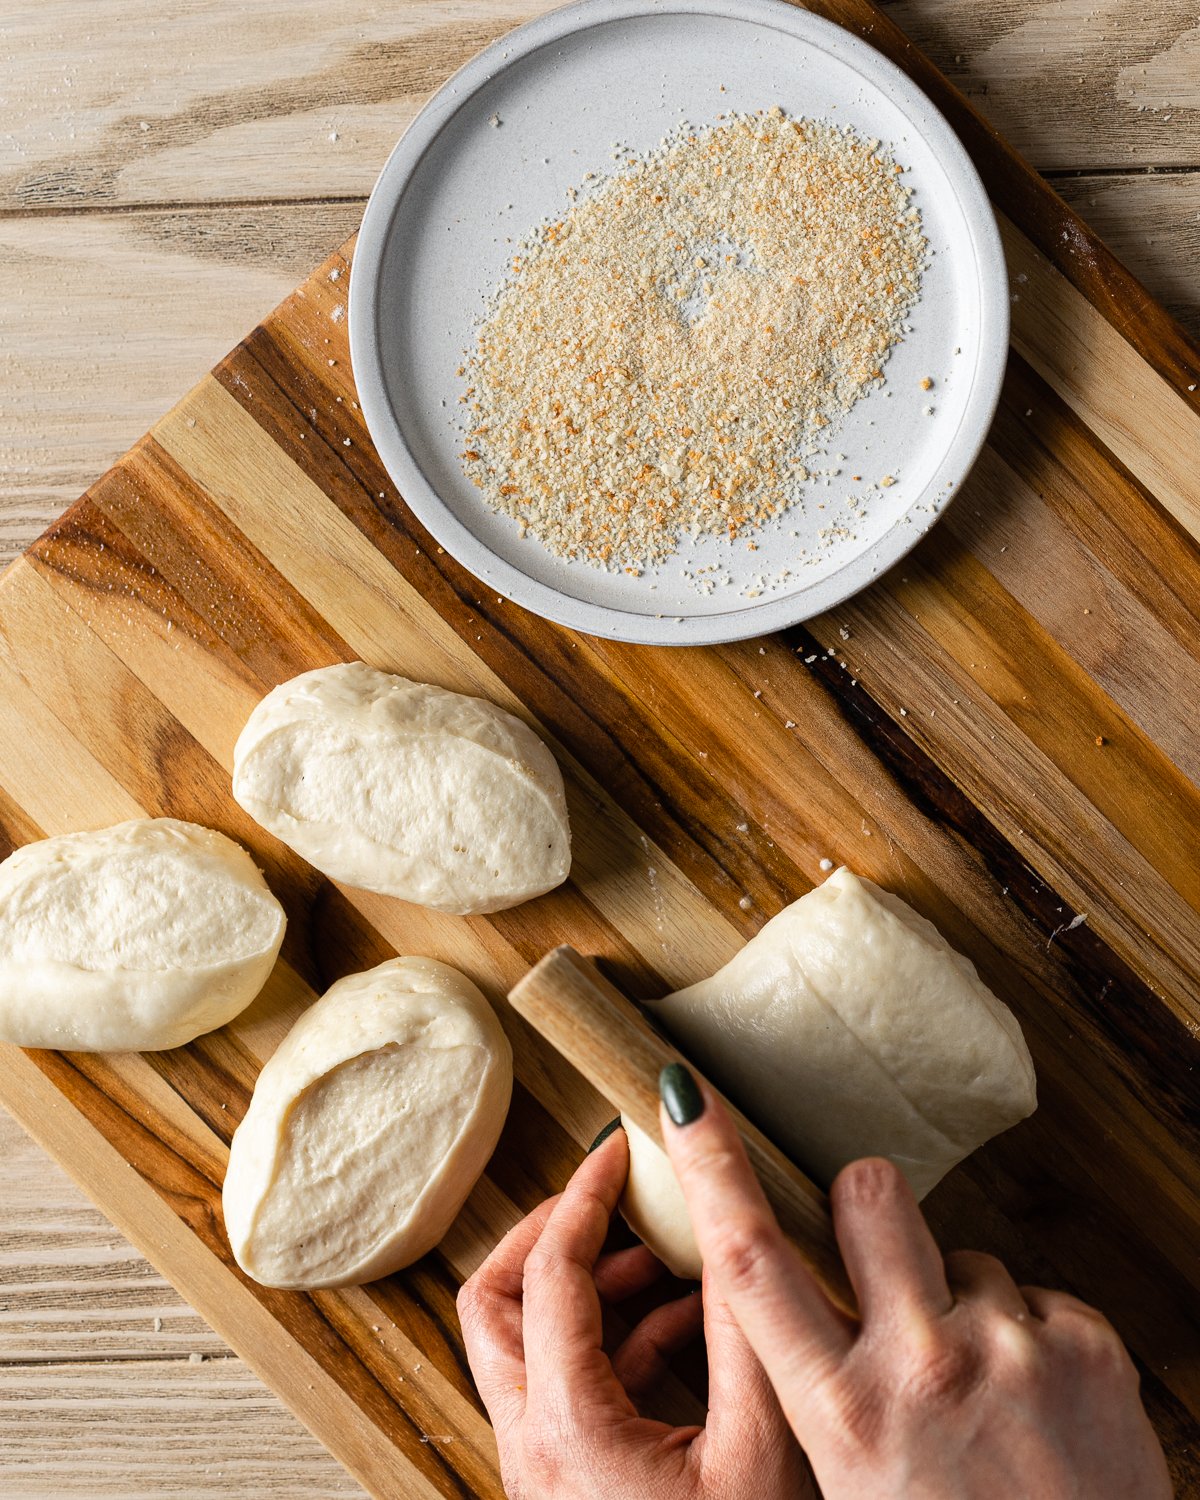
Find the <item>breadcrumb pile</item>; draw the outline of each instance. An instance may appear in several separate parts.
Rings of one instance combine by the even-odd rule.
[[[464,365],[462,464],[488,504],[561,556],[635,573],[670,556],[685,536],[744,537],[797,500],[827,431],[881,375],[919,293],[926,243],[899,166],[881,143],[822,121],[790,118],[777,109],[725,118],[709,129],[681,129],[645,156],[624,158],[612,176],[568,191],[569,211],[536,227],[514,251],[509,277],[495,290]]]

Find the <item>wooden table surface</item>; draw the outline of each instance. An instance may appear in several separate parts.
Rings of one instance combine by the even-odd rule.
[[[38,0],[0,18],[0,239],[8,272],[0,325],[0,563],[23,547],[356,224],[372,182],[395,138],[439,78],[488,39],[547,6],[539,0],[401,0],[382,8],[371,0],[261,0],[249,9],[231,0]],[[0,1489],[12,1500],[36,1496],[347,1496],[363,1492],[6,1116],[0,1116]],[[1193,0],[892,0],[888,11],[1103,235],[1149,287],[1196,332],[1200,328],[1200,31]]]

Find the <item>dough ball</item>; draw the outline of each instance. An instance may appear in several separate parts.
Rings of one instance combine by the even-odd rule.
[[[364,1283],[389,1274],[415,1262],[442,1239],[487,1163],[506,1118],[512,1087],[512,1049],[494,1012],[479,990],[457,970],[430,959],[406,957],[342,979],[301,1016],[262,1070],[245,1117],[234,1135],[223,1193],[226,1228],[238,1264],[259,1283],[282,1288],[315,1288]]]
[[[629,1175],[620,1202],[621,1213],[633,1231],[676,1276],[690,1280],[700,1280],[701,1259],[681,1187],[663,1147],[622,1114],[621,1122],[627,1134],[629,1150]]]
[[[843,868],[776,916],[718,973],[651,1006],[654,1016],[681,1048],[791,1159],[825,1188],[848,1161],[875,1154],[893,1159],[921,1198],[961,1159],[1037,1107],[1033,1065],[1016,1017],[983,984],[969,960],[952,950],[935,928],[900,899]],[[667,1263],[682,1243],[678,1216],[683,1202],[662,1185],[669,1161],[654,1141],[635,1152],[631,1139],[631,1174],[625,1197],[635,1205],[634,1228]]]
[[[0,865],[0,1039],[26,1047],[82,1051],[170,1049],[227,1023],[253,1000],[269,976],[284,936],[285,914],[247,852],[216,831],[172,819],[142,819],[98,831],[64,835],[25,845]]]
[[[483,700],[379,672],[360,662],[315,669],[277,687],[253,711],[235,746],[234,798],[261,824],[327,876],[346,884],[455,914],[495,912],[542,894],[564,881],[570,867],[570,830],[561,774],[551,752],[523,722]]]

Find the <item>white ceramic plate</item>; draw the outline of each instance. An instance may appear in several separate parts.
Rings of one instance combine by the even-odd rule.
[[[585,0],[534,20],[480,54],[449,80],[415,120],[389,159],[368,204],[354,259],[349,299],[351,355],[361,404],[373,441],[402,496],[439,543],[493,590],[543,616],[589,633],[635,642],[694,644],[753,637],[801,621],[846,599],[898,560],[935,521],[977,455],[995,409],[1008,345],[1008,292],[996,222],[973,166],[944,118],[900,70],[850,33],[779,0]],[[761,530],[758,550],[707,537],[637,578],[558,558],[487,505],[459,468],[458,371],[490,289],[503,278],[514,242],[563,203],[565,188],[613,169],[613,142],[645,150],[682,121],[701,127],[727,111],[751,111],[776,105],[795,116],[823,117],[888,143],[906,170],[932,254],[907,340],[892,350],[883,386],[859,400],[829,445],[843,472]],[[829,546],[816,535],[842,516],[851,476],[896,478],[893,487],[873,490],[850,535]],[[684,573],[716,561],[729,581],[704,595]]]

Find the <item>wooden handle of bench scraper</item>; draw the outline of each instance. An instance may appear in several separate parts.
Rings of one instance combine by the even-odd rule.
[[[564,945],[547,954],[515,987],[508,997],[514,1008],[605,1096],[654,1140],[661,1141],[658,1077],[663,1065],[683,1061],[694,1074],[698,1071],[651,1027],[635,1005],[572,948]],[[846,1312],[856,1316],[856,1305],[835,1242],[826,1196],[714,1088],[729,1109],[740,1132],[751,1163],[780,1224],[800,1252],[830,1299]]]

